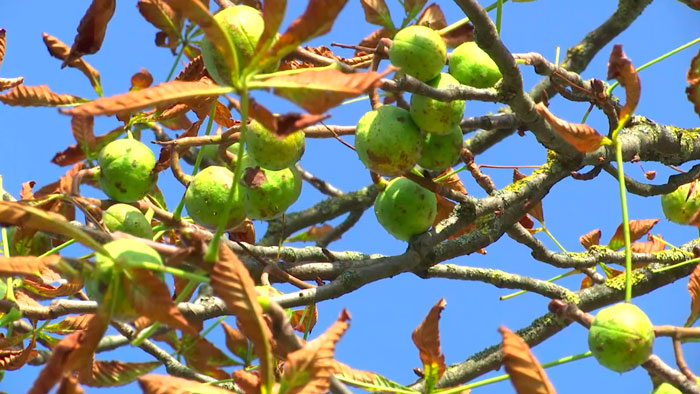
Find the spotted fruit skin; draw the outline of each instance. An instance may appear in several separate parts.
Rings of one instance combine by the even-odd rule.
[[[628,303],[619,303],[599,310],[590,326],[588,339],[589,347],[594,356],[600,364],[614,371],[625,372],[633,369],[645,361],[651,353],[655,336],[652,323],[643,311],[635,305]]]
[[[700,182],[695,181],[679,186],[675,191],[661,196],[661,202],[663,211],[666,218],[670,221],[680,224],[700,224],[700,223],[693,223],[696,215],[700,210]]]
[[[411,99],[410,108],[410,113],[413,120],[418,127],[427,132],[442,135],[449,134],[455,126],[459,124],[464,114],[465,106],[465,100],[456,100],[448,102],[441,101],[417,94],[413,94]],[[426,83],[434,88],[443,89],[460,86],[459,82],[448,73],[442,73]]]
[[[355,147],[360,159],[368,169],[383,175],[393,176],[400,175],[413,168],[420,157],[423,141],[423,136],[421,131],[412,120],[409,112],[399,107],[385,105],[377,109],[366,113],[358,122],[355,135]]]
[[[257,163],[261,167],[268,170],[282,170],[293,165],[300,159],[304,152],[305,148],[305,138],[303,130],[298,130],[283,136],[276,135],[257,121],[254,121],[249,124],[246,136],[246,145],[248,152]]]
[[[439,74],[445,64],[447,56],[446,46],[440,35],[436,31],[425,26],[421,26],[413,25],[405,28],[399,31],[395,36],[389,51],[389,56],[390,60],[393,65],[401,68],[403,72],[425,82],[434,78]]]
[[[455,125],[449,134],[443,135],[438,135],[431,133],[426,133],[421,156],[418,163],[423,168],[436,171],[441,171],[452,166],[459,158],[463,143],[463,136],[462,131],[459,125]]]
[[[379,193],[374,205],[375,214],[380,224],[397,239],[407,241],[413,236],[423,233],[430,228],[436,216],[437,210],[437,201],[434,193],[420,186],[407,178],[400,177],[392,179],[383,191]]]
[[[475,42],[469,41],[460,45],[451,53],[449,63],[449,72],[462,84],[478,88],[488,88],[493,86],[502,78],[502,74],[493,60],[484,51],[479,48]]]
[[[122,282],[125,278],[124,271],[130,267],[145,262],[163,266],[162,259],[156,250],[145,244],[135,239],[118,239],[104,245],[104,249],[108,252],[109,256],[96,252],[95,266],[91,276],[86,282],[86,289],[90,299],[97,301],[100,306],[103,302],[111,304],[109,310],[113,313],[113,317],[124,320],[133,320],[139,316],[128,301]],[[162,273],[157,273],[162,278]],[[120,276],[115,279],[115,275]]]
[[[185,206],[191,218],[198,224],[211,229],[217,228],[220,218],[224,214],[228,201],[228,195],[233,182],[233,173],[225,167],[217,166],[210,166],[201,171],[193,178],[188,187],[184,197]],[[246,211],[244,198],[239,186],[230,207],[228,220],[226,228],[232,228],[241,223],[246,216]]]
[[[151,239],[153,235],[152,229],[149,222],[141,211],[135,207],[127,204],[120,203],[110,206],[103,214],[103,221],[108,230],[111,232],[121,231],[138,237]]]
[[[144,197],[156,182],[157,175],[152,173],[156,163],[155,155],[145,144],[133,139],[120,139],[107,144],[100,152],[98,156],[99,171],[98,182],[104,193],[110,198],[119,202],[134,202]]]
[[[265,179],[260,185],[245,185],[243,189],[248,211],[248,217],[252,219],[263,220],[269,220],[278,217],[283,213],[297,200],[300,195],[302,187],[302,178],[298,171],[294,166],[276,171],[259,168],[264,173]],[[243,158],[243,165],[252,169],[258,167],[256,162],[249,157]]]
[[[257,9],[243,5],[238,5],[223,9],[214,15],[214,19],[220,24],[229,37],[237,56],[238,66],[237,74],[246,67],[255,53],[255,49],[264,29],[264,21],[261,14]],[[235,85],[231,79],[233,72],[222,56],[208,39],[204,38],[201,45],[202,56],[205,67],[216,83],[223,86],[230,86]]]

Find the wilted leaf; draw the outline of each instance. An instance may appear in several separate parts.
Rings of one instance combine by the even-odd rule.
[[[203,338],[194,338],[188,337],[182,341],[181,352],[185,357],[188,366],[199,372],[217,379],[225,379],[229,378],[229,374],[219,367],[236,365],[238,363],[230,358],[211,342]]]
[[[381,28],[374,31],[367,36],[362,39],[358,44],[358,46],[369,48],[375,48],[380,40],[383,38],[391,38],[395,32],[389,30],[385,28]],[[354,56],[359,56],[364,55],[369,53],[367,51],[356,50]]]
[[[279,136],[285,136],[296,131],[312,125],[329,117],[329,114],[321,115],[302,114],[296,113],[278,114],[274,114],[262,105],[252,100],[250,107],[250,116],[273,133]]]
[[[57,264],[60,260],[60,256],[54,254],[44,257],[28,256],[6,257],[4,256],[0,257],[0,277],[7,276],[41,276],[41,272],[50,267]]]
[[[56,37],[43,32],[42,37],[50,55],[60,60],[65,61],[70,53],[70,49],[66,44]],[[83,58],[77,58],[67,63],[67,66],[78,69],[89,79],[92,86],[95,87],[99,86],[101,78],[100,73],[89,64]]]
[[[435,3],[433,3],[426,7],[420,15],[417,20],[417,24],[420,25],[429,27],[434,30],[439,30],[447,27],[446,19],[444,14],[439,5]],[[408,2],[405,2],[404,5],[406,8]],[[425,4],[425,1],[419,1],[424,4]],[[412,1],[410,2],[414,3],[417,1]]]
[[[48,212],[32,207],[15,202],[0,201],[0,223],[22,226],[25,228],[29,228],[57,234],[63,235],[69,238],[74,238],[79,242],[95,250],[103,250],[102,246],[94,240],[86,233],[70,224],[63,216],[52,212]]]
[[[34,199],[33,188],[35,186],[36,182],[32,180],[32,181],[23,182],[22,187],[20,193],[20,199],[23,200],[32,200]]]
[[[203,60],[201,56],[197,56],[188,63],[185,67],[175,78],[175,80],[188,81],[197,81],[201,79],[204,75],[204,65]]]
[[[262,12],[264,23],[264,30],[257,44],[255,52],[261,55],[266,52],[270,45],[273,43],[279,28],[284,18],[287,5],[287,0],[268,0],[263,3]]]
[[[686,89],[687,98],[694,105],[694,109],[697,114],[700,115],[700,50],[692,60],[687,74],[687,80],[689,85]]]
[[[150,372],[162,364],[158,361],[150,362],[132,362],[110,361],[94,361],[91,370],[91,374],[81,374],[80,379],[80,383],[88,386],[97,387],[112,387],[124,385],[129,383]]]
[[[691,327],[700,316],[700,265],[699,263],[689,277],[688,290],[690,294],[691,300],[690,311],[690,315],[687,320],[685,324],[686,327]]]
[[[230,391],[212,385],[167,375],[150,374],[138,379],[139,384],[144,394],[230,394]]]
[[[170,46],[175,48],[179,43],[180,32],[183,26],[183,18],[173,10],[166,0],[138,0],[137,7],[144,19],[160,30],[168,37]]]
[[[528,214],[537,219],[540,223],[544,223],[544,218],[542,201],[540,200],[528,209]],[[515,182],[522,179],[526,178],[526,175],[522,174],[516,167],[513,171],[513,181]]]
[[[630,220],[629,225],[631,242],[633,242],[649,232],[660,219],[646,219],[644,220]],[[624,246],[623,224],[620,224],[615,233],[609,242],[608,246],[610,249],[617,250]]]
[[[360,0],[364,13],[365,19],[368,23],[378,25],[395,31],[396,29],[391,18],[389,9],[384,0]],[[404,4],[405,8],[408,5]]]
[[[60,166],[66,166],[78,163],[86,158],[85,154],[81,148],[76,144],[72,144],[62,151],[55,154],[51,161],[51,162]]]
[[[0,350],[0,370],[18,370],[37,355],[35,348],[35,342],[33,339],[28,345],[28,346],[22,349],[12,350]]]
[[[24,77],[19,77],[15,78],[0,78],[0,91],[1,91],[13,88],[20,85],[24,82]]]
[[[600,239],[603,232],[599,229],[595,229],[583,235],[579,239],[579,241],[586,250],[590,249],[592,246],[600,244]]]
[[[233,241],[243,242],[251,244],[255,243],[256,236],[255,229],[253,222],[247,217],[242,223],[232,230],[228,232],[229,239]]]
[[[0,28],[0,66],[1,66],[4,59],[6,48],[6,31],[4,28]]]
[[[273,368],[269,342],[272,335],[262,316],[262,308],[258,302],[258,295],[255,289],[255,284],[248,271],[235,254],[226,246],[222,244],[219,253],[219,260],[215,263],[211,273],[211,285],[215,294],[221,298],[229,309],[236,316],[237,322],[246,336],[253,342],[255,351],[260,361],[261,375],[266,386],[271,386]]]
[[[289,25],[287,31],[280,36],[270,48],[264,58],[260,66],[264,69],[297,48],[302,43],[313,38],[324,34],[329,31],[337,16],[347,2],[347,0],[309,0],[307,7],[303,14]]]
[[[518,394],[555,394],[556,391],[547,377],[545,372],[537,360],[532,354],[528,345],[521,337],[514,333],[504,326],[500,326],[499,330],[503,337],[503,361],[505,369],[510,376],[510,379]]]
[[[403,3],[407,18],[411,19],[417,15],[423,8],[427,2],[427,0],[405,0]]]
[[[578,151],[586,153],[592,152],[596,150],[602,145],[610,145],[612,140],[600,134],[593,128],[585,124],[578,124],[570,123],[554,115],[548,109],[542,102],[535,105],[535,110],[547,121],[557,134],[570,144],[574,146]]]
[[[181,12],[188,18],[199,26],[205,34],[208,40],[212,43],[232,72],[236,74],[230,77],[235,81],[239,79],[237,74],[239,69],[237,55],[230,37],[216,21],[208,9],[208,2],[206,5],[200,1],[184,0],[170,0],[169,3],[174,9]]]
[[[419,355],[424,368],[425,378],[425,384],[428,392],[432,389],[445,371],[446,367],[444,356],[442,353],[440,344],[439,323],[440,316],[446,305],[445,298],[438,301],[431,309],[426,317],[412,333],[412,339],[419,351]]]
[[[620,110],[619,118],[621,122],[626,122],[629,117],[633,114],[639,102],[641,93],[641,85],[639,77],[630,59],[626,57],[621,44],[615,44],[609,58],[607,79],[616,78],[625,89],[626,93],[626,101],[624,107]]]
[[[222,322],[221,324],[224,330],[225,336],[225,342],[227,347],[231,352],[239,357],[239,358],[244,359],[246,358],[248,347],[248,342],[241,332],[225,323],[226,322]]]
[[[103,41],[108,23],[114,13],[116,6],[116,0],[93,0],[85,14],[81,20],[77,30],[78,31],[71,49],[62,66],[64,67],[74,60],[86,54],[94,54],[100,49]]]
[[[661,234],[657,234],[655,238],[649,234],[647,237],[647,241],[643,241],[633,242],[631,246],[632,251],[638,253],[652,253],[662,251],[665,249],[666,245],[657,238],[661,238]]]
[[[384,392],[411,392],[420,393],[411,389],[410,388],[390,380],[374,372],[355,369],[343,363],[333,360],[333,371],[334,375],[347,384],[359,387],[366,390],[371,386],[373,391]],[[469,394],[467,391],[461,394]]]
[[[290,319],[290,323],[295,330],[302,333],[310,333],[317,322],[318,316],[318,311],[315,305],[310,305],[304,308],[292,311],[292,315]]]
[[[313,68],[291,75],[273,76],[261,82],[254,83],[257,87],[274,88],[274,93],[286,98],[313,114],[320,114],[338,105],[343,101],[361,94],[370,88],[377,85],[382,77],[392,70],[390,69],[381,74],[373,71],[365,72],[345,73],[330,66],[321,68]]]
[[[132,307],[141,314],[151,319],[181,330],[193,336],[197,336],[198,332],[185,318],[179,310],[170,295],[170,292],[165,282],[163,281],[151,270],[143,268],[132,268],[128,270],[129,278],[124,280],[123,284],[125,292]]]
[[[45,327],[45,331],[54,333],[63,334],[68,334],[77,331],[86,329],[93,315],[91,314],[81,314],[83,315],[67,316],[61,321],[57,323],[51,324]]]
[[[307,343],[301,348],[288,354],[284,372],[281,378],[281,385],[290,388],[288,394],[308,394],[329,392],[330,386],[330,379],[334,370],[333,356],[336,344],[349,326],[350,315],[344,309],[337,321],[325,332],[317,338]]]
[[[71,118],[71,129],[74,137],[83,152],[87,151],[91,152],[95,152],[97,144],[96,138],[94,135],[94,118],[91,116],[80,116],[76,115]]]
[[[135,73],[131,78],[131,86],[129,90],[132,91],[141,90],[149,87],[153,82],[153,77],[147,69],[141,68],[139,72]]]
[[[314,225],[310,227],[305,231],[292,237],[287,239],[285,242],[317,242],[327,234],[333,230],[333,226],[328,224],[318,225]]]
[[[241,369],[234,371],[232,375],[235,383],[242,390],[244,394],[260,394],[260,379],[258,374],[251,372],[246,371]]]
[[[0,102],[13,106],[65,106],[78,104],[86,102],[86,99],[68,94],[59,94],[51,91],[47,85],[30,86],[24,85],[18,85],[8,92],[0,95]]]

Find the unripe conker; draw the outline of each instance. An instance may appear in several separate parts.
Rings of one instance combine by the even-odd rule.
[[[653,390],[652,394],[682,394],[682,392],[674,386],[671,384],[664,382],[658,386]],[[699,386],[700,384],[700,378],[697,378],[697,382]]]
[[[389,52],[389,57],[393,65],[401,68],[403,72],[425,82],[434,78],[439,74],[445,64],[447,55],[446,46],[439,33],[429,27],[414,25],[405,28],[399,31],[393,39]]]
[[[392,179],[383,191],[379,193],[375,201],[374,208],[376,216],[380,224],[391,234],[396,238],[402,240],[407,240],[428,230],[431,226],[436,216],[437,210],[437,200],[434,193],[406,178],[401,177]]]
[[[360,159],[368,169],[383,175],[400,175],[413,168],[420,157],[423,141],[423,136],[420,130],[412,120],[409,112],[399,107],[385,105],[367,113],[358,122],[355,134],[355,147]]]
[[[143,238],[152,238],[153,234],[151,226],[149,222],[141,211],[135,207],[127,204],[120,203],[110,206],[103,214],[103,221],[105,225],[110,232],[114,232],[119,231]]]
[[[410,113],[413,120],[418,127],[427,132],[444,135],[450,133],[455,126],[459,124],[464,114],[465,104],[465,100],[455,100],[448,102],[441,101],[414,93],[412,96],[410,106]],[[435,88],[442,89],[459,86],[459,82],[449,74],[442,72],[439,76],[425,83]]]
[[[218,227],[220,219],[229,203],[228,199],[229,191],[233,183],[233,173],[225,167],[217,166],[210,166],[199,172],[191,181],[184,196],[184,201],[187,211],[194,222],[208,228],[213,229]],[[233,228],[242,222],[246,215],[244,198],[240,186],[236,191],[230,207],[226,228]]]
[[[619,303],[600,310],[596,315],[589,330],[588,342],[590,350],[600,364],[614,371],[623,372],[633,369],[644,362],[651,354],[655,336],[652,323],[643,311],[635,305],[628,303]]]
[[[479,88],[486,88],[494,86],[503,76],[494,61],[473,41],[469,41],[462,44],[453,50],[450,56],[449,65],[449,72],[462,84]]]
[[[436,171],[441,171],[452,166],[458,160],[463,144],[463,136],[462,131],[459,125],[455,125],[449,134],[443,135],[439,135],[431,133],[426,133],[421,156],[418,163],[423,168]]]
[[[278,136],[256,121],[252,121],[248,126],[246,137],[246,146],[248,152],[259,166],[265,169],[272,170],[282,170],[294,165],[300,159],[304,152],[305,148],[305,139],[304,132],[300,130],[295,131],[284,136]]]
[[[661,196],[661,202],[663,211],[666,218],[670,221],[681,224],[696,224],[691,223],[700,209],[700,184],[697,180],[680,186],[675,191]]]
[[[98,182],[104,193],[112,199],[121,202],[134,202],[144,197],[156,182],[157,175],[152,172],[156,163],[155,155],[146,145],[137,140],[131,139],[121,139],[109,143],[101,150],[98,156],[99,171]]]
[[[275,218],[285,212],[298,198],[301,192],[302,184],[302,178],[295,166],[277,171],[269,170],[261,168],[259,169],[264,175],[264,180],[258,184],[250,185],[245,185],[243,188],[248,210],[248,217],[252,219],[263,220],[267,220]],[[252,169],[259,168],[253,159],[245,156],[242,162],[247,169]]]

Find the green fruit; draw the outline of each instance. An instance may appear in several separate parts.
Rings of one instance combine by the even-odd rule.
[[[22,237],[15,239],[17,231],[17,226],[12,226],[7,228],[7,234],[10,252],[10,256],[39,256],[51,249],[52,249],[52,242],[51,238],[47,233],[40,231],[36,231],[32,237]]]
[[[682,185],[672,192],[661,196],[661,203],[664,214],[669,221],[681,224],[696,224],[691,223],[698,212],[700,212],[700,184],[697,180],[692,182]]]
[[[455,126],[459,124],[464,114],[465,106],[465,100],[456,100],[449,102],[445,102],[423,96],[417,94],[413,94],[411,100],[410,112],[412,119],[418,127],[427,132],[444,135],[450,133]],[[442,73],[435,78],[426,83],[435,88],[442,89],[459,86],[459,82],[449,74]]]
[[[185,206],[191,218],[198,224],[211,229],[217,228],[221,217],[224,213],[227,205],[229,205],[228,199],[229,191],[233,183],[233,173],[225,167],[217,166],[210,166],[201,171],[193,178],[188,187],[184,197]],[[232,228],[241,223],[246,216],[244,199],[240,188],[237,189],[230,207],[226,228]]]
[[[228,35],[233,45],[234,50],[237,56],[238,66],[237,74],[246,67],[255,53],[255,49],[264,29],[264,21],[260,12],[256,9],[248,6],[239,5],[226,8],[215,14],[214,18]],[[207,70],[217,84],[224,86],[234,85],[232,78],[233,72],[222,56],[208,39],[204,38],[201,45],[201,51],[204,64]]]
[[[108,144],[99,152],[98,161],[100,169],[98,179],[99,184],[105,194],[112,199],[121,202],[134,202],[144,197],[155,183],[158,175],[152,173],[156,163],[155,155],[145,144],[133,139],[119,139]]]
[[[135,207],[127,204],[118,203],[111,206],[104,211],[103,218],[104,224],[110,232],[114,232],[119,231],[133,235],[138,237],[151,239],[153,235],[152,229],[149,222],[141,211]]]
[[[282,170],[295,164],[301,157],[305,149],[305,139],[304,132],[300,130],[295,131],[282,137],[276,135],[257,121],[253,121],[249,124],[246,136],[246,144],[248,152],[261,167],[270,170]]]
[[[434,193],[420,186],[407,178],[399,177],[390,181],[385,189],[378,195],[374,205],[375,214],[380,224],[391,234],[398,239],[407,240],[413,236],[423,233],[430,228],[436,216],[437,210],[437,201]]]
[[[89,298],[98,302],[98,304],[107,303],[114,317],[121,319],[132,320],[140,316],[129,303],[122,282],[125,278],[123,271],[128,268],[145,262],[162,266],[163,262],[157,251],[149,246],[135,239],[120,239],[104,244],[105,251],[109,252],[109,256],[96,252],[95,266],[90,279],[86,281],[86,288]],[[164,274],[157,274],[162,278]],[[115,274],[121,277],[114,278]]]
[[[449,63],[449,72],[462,84],[479,88],[486,88],[494,86],[503,76],[494,61],[484,51],[479,48],[475,42],[471,41],[460,45],[451,53]]]
[[[443,135],[438,135],[430,133],[426,134],[421,156],[418,163],[423,168],[436,171],[441,171],[452,166],[458,159],[462,150],[463,140],[463,136],[462,131],[459,125],[455,125],[449,134]]]
[[[401,68],[403,72],[416,78],[422,81],[427,81],[436,77],[440,72],[444,66],[447,58],[446,46],[439,33],[425,26],[421,26],[413,25],[405,28],[399,31],[395,36],[389,51],[389,57],[393,65]]]
[[[635,305],[628,303],[619,303],[600,310],[595,317],[589,330],[588,343],[591,351],[600,364],[614,371],[623,372],[633,369],[644,362],[651,353],[655,336],[652,323],[643,311]]]
[[[366,113],[358,122],[355,135],[355,147],[360,159],[368,169],[383,175],[400,175],[413,168],[420,157],[423,140],[423,136],[420,130],[411,119],[410,113],[402,108],[385,105],[377,109]]]
[[[652,394],[681,394],[682,392],[674,386],[668,383],[661,383],[657,388],[653,390]],[[697,380],[698,385],[700,385],[700,376]]]
[[[301,192],[302,182],[301,176],[296,168],[292,167],[276,171],[260,169],[264,175],[264,180],[258,185],[247,185],[243,187],[248,209],[248,215],[250,219],[267,220],[272,219],[280,215],[297,200]],[[243,171],[253,171],[258,168],[256,164],[251,158],[247,157],[243,162],[246,169]]]

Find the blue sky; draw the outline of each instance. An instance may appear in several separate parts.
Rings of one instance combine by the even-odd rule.
[[[440,298],[448,300],[441,322],[442,348],[448,363],[458,362],[501,340],[496,328],[502,324],[516,330],[546,312],[548,299],[529,293],[504,302],[497,298],[510,292],[481,283],[419,278],[409,273],[368,285],[344,297],[319,304],[320,320],[313,334],[318,334],[332,322],[344,307],[353,315],[351,327],[337,347],[337,358],[357,368],[375,371],[401,383],[410,383],[416,378],[411,369],[422,366],[411,340],[411,332]],[[44,31],[70,44],[89,0],[66,2],[0,2],[0,28],[7,29],[7,52],[0,71],[2,78],[24,76],[26,85],[48,84],[53,91],[91,98],[95,95],[86,79],[76,69],[60,69],[60,62],[48,55],[40,35]],[[49,163],[54,154],[73,143],[69,118],[50,108],[24,108],[0,106],[0,172],[6,189],[18,196],[22,181],[35,180],[40,187],[57,179],[67,170]],[[553,61],[556,46],[561,46],[562,54],[611,15],[617,2],[603,1],[572,2],[542,0],[505,4],[501,38],[512,52],[538,52]],[[121,1],[110,24],[101,51],[85,59],[101,72],[105,96],[127,91],[131,75],[144,66],[159,83],[165,79],[174,59],[169,50],[153,46],[156,30],[139,15],[134,2]],[[607,242],[621,220],[617,182],[604,173],[594,181],[582,182],[568,178],[554,187],[543,203],[548,228],[569,251],[581,251],[578,236],[600,227]],[[658,1],[649,6],[635,24],[611,42],[622,44],[628,57],[638,66],[699,36],[699,14],[676,1]],[[685,74],[697,45],[641,72],[642,98],[636,112],[657,122],[684,127],[699,127],[700,120],[685,97]],[[559,393],[618,392],[651,392],[651,384],[643,368],[624,374],[613,373],[589,359],[551,369],[547,372]],[[307,150],[301,162],[306,169],[347,192],[367,185],[369,176],[354,152],[334,140],[307,140]],[[487,249],[488,254],[458,257],[450,263],[499,269],[545,279],[562,272],[532,259],[528,249],[505,237]],[[683,324],[690,308],[685,279],[635,300],[656,324]],[[391,237],[379,226],[370,208],[355,228],[330,248],[395,255],[404,251],[406,244]],[[529,133],[522,137],[512,136],[476,159],[479,164],[521,165],[543,164],[546,153]],[[310,43],[315,46],[332,42],[357,43],[375,28],[364,22],[359,1],[353,0],[343,10],[331,33]],[[587,350],[585,329],[573,325],[533,350],[542,363]],[[0,383],[0,391],[23,392],[38,374],[40,368],[28,366],[19,371],[8,372]],[[629,196],[631,219],[663,218],[658,197],[646,198]],[[370,108],[366,100],[333,109],[329,124],[352,125]],[[695,228],[675,225],[662,219],[653,231],[676,245],[698,236]],[[578,123],[588,104],[567,102],[558,96],[549,107],[559,116]],[[158,181],[170,206],[174,207],[185,189],[166,170]],[[605,79],[610,44],[594,58],[582,77]],[[322,199],[319,192],[305,184],[301,197],[291,210],[303,209]],[[149,360],[140,350],[122,350],[100,356],[104,359]],[[465,116],[474,116],[497,111],[498,105],[467,102]],[[298,109],[281,100],[258,94],[254,96],[279,113]],[[463,17],[462,11],[449,1],[438,1],[450,23]],[[696,372],[700,371],[700,352],[697,346],[687,345],[685,358]],[[508,381],[476,389],[476,394],[514,392]],[[655,351],[670,364],[674,362],[669,340],[657,340]],[[500,188],[510,183],[511,171],[485,170]],[[96,118],[95,134],[101,134],[119,125],[114,118]],[[604,115],[595,110],[587,122],[603,133],[608,131]],[[645,170],[659,171],[655,183],[662,183],[672,171],[652,163],[643,163]],[[285,25],[301,12],[306,2],[291,2]],[[523,67],[526,90],[540,80],[530,68]],[[469,192],[478,197],[485,195],[466,174],[462,178]],[[636,165],[627,164],[626,172],[639,180],[644,174]],[[558,282],[577,289],[580,275]],[[397,22],[401,8],[396,0],[388,0]],[[134,385],[110,392],[135,392]],[[337,54],[350,58],[350,52],[338,48]],[[538,235],[552,250],[556,247],[542,235]],[[264,233],[264,225],[257,223],[259,236]],[[218,328],[213,339],[222,338]]]

